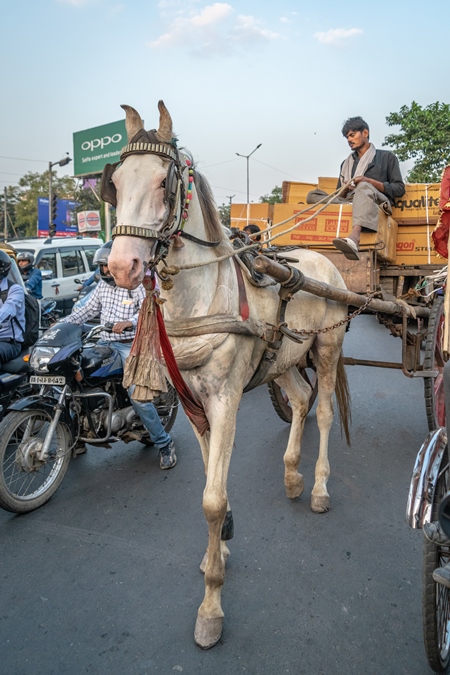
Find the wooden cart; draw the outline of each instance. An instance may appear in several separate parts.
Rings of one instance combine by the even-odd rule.
[[[445,424],[445,413],[442,370],[449,352],[444,347],[449,341],[444,320],[444,301],[443,288],[446,283],[446,260],[438,256],[434,248],[431,235],[443,209],[450,208],[450,166],[448,180],[444,174],[442,184],[407,184],[405,196],[395,202],[391,216],[379,209],[378,232],[362,232],[360,244],[360,261],[349,261],[332,246],[334,237],[348,237],[352,227],[352,206],[348,204],[307,205],[307,194],[314,186],[331,195],[337,184],[337,178],[319,178],[316,184],[284,182],[282,188],[283,204],[251,204],[244,210],[245,205],[233,204],[231,210],[231,225],[242,229],[248,217],[264,229],[270,225],[269,235],[278,235],[272,242],[281,251],[294,247],[311,248],[328,257],[339,270],[352,296],[346,298],[350,308],[359,306],[366,301],[368,294],[377,293],[377,301],[373,301],[365,311],[375,313],[378,319],[393,335],[401,339],[401,355],[396,363],[346,357],[345,364],[400,369],[408,378],[423,377],[427,418],[430,431]],[[279,416],[287,422],[292,421],[288,399],[276,383],[270,383],[269,388],[274,406]],[[317,392],[314,369],[306,369],[301,373],[313,386],[311,407]],[[417,319],[408,318],[402,308],[402,303],[415,308]],[[327,298],[339,299],[333,289],[328,289]],[[448,190],[448,205],[444,204]]]

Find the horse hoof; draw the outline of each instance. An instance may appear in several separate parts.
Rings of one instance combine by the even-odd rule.
[[[194,636],[195,643],[202,649],[209,649],[216,645],[220,638],[222,633],[223,617],[211,618],[210,619],[198,616],[196,622]]]
[[[299,475],[297,480],[289,485],[290,486],[286,485],[286,494],[289,499],[295,499],[301,496],[304,490],[304,484],[303,477]]]
[[[330,501],[329,496],[311,496],[311,510],[316,513],[322,513],[327,512],[330,508]]]

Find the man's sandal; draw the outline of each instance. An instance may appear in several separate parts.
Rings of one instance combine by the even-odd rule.
[[[352,239],[348,238],[336,238],[332,242],[336,249],[342,252],[347,259],[352,260],[359,260],[360,258],[358,251],[358,247]]]

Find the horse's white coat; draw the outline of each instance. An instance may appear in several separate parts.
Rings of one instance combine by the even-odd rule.
[[[203,648],[211,647],[220,639],[223,615],[220,601],[228,550],[221,538],[221,531],[228,505],[227,494],[227,475],[234,441],[237,410],[243,389],[256,369],[264,350],[262,339],[230,334],[213,353],[212,357],[202,367],[182,371],[187,383],[202,401],[210,424],[210,431],[202,438],[195,432],[200,445],[206,472],[203,507],[209,530],[208,547],[203,565],[205,573],[205,597],[198,611],[195,640]],[[311,350],[316,366],[319,386],[317,412],[320,441],[311,506],[314,511],[323,512],[329,509],[329,497],[326,486],[329,475],[328,440],[333,417],[333,397],[345,326],[320,334],[299,345],[285,338],[276,362],[265,381],[274,379],[287,391],[293,411],[293,419],[287,448],[284,455],[286,492],[289,498],[297,498],[303,492],[303,480],[298,471],[301,439],[311,390],[296,368]],[[238,315],[239,309],[236,273],[232,259],[220,263],[183,271],[173,278],[174,288],[163,292],[165,319],[175,320],[216,313]],[[118,199],[117,224],[162,228],[165,209],[161,185],[168,162],[155,155],[128,156],[114,176]],[[120,287],[135,288],[142,280],[146,263],[150,260],[154,250],[154,240],[125,236],[115,238],[109,261],[110,269]],[[347,307],[300,291],[289,303],[286,316],[289,328],[315,330],[337,323],[347,315]],[[345,287],[339,272],[325,257],[315,252],[299,249],[288,254],[299,260],[298,266],[305,275],[337,287]],[[278,287],[259,288],[246,284],[251,317],[274,325],[277,321]],[[171,249],[166,261],[168,265],[181,265],[216,259],[216,250],[183,240],[184,246]],[[185,231],[202,239],[214,238],[206,229],[195,184]],[[167,112],[160,102],[160,112],[164,117],[166,140],[170,140],[167,124]],[[221,250],[230,247],[226,235]],[[136,124],[135,115],[129,124]]]

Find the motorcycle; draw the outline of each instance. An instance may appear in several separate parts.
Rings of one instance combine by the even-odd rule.
[[[423,637],[426,655],[431,669],[437,673],[446,673],[450,663],[450,589],[434,581],[433,573],[436,568],[443,567],[450,563],[450,529],[448,524],[450,519],[450,460],[448,440],[450,431],[450,416],[447,411],[447,427],[439,427],[427,435],[417,455],[410,484],[406,514],[408,524],[415,529],[422,529],[426,523],[439,521],[442,529],[449,539],[438,544],[430,541],[425,535],[423,539],[422,594]],[[445,364],[442,374],[445,397],[445,410],[450,411],[450,361]]]
[[[33,511],[47,502],[59,487],[67,471],[70,459],[84,450],[86,444],[110,447],[110,443],[120,440],[126,442],[138,441],[151,446],[149,434],[134,409],[122,384],[123,370],[120,355],[112,346],[97,345],[99,332],[111,330],[112,326],[93,326],[85,333],[82,326],[60,322],[48,330],[33,347],[30,359],[30,366],[34,374],[30,376],[30,384],[40,386],[39,394],[29,396],[13,402],[0,425],[0,506],[9,512],[22,513]],[[167,381],[168,390],[153,401],[166,432],[172,428],[177,414],[178,399],[174,387]]]

